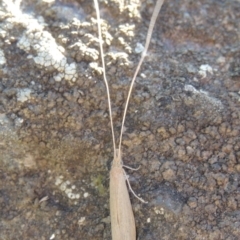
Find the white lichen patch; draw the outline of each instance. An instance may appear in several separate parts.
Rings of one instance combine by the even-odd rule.
[[[85,217],[81,217],[78,221],[78,225],[80,226],[85,224],[84,223],[86,219]]]
[[[63,182],[60,186],[60,190],[63,191],[65,191],[66,193],[67,186],[66,182]]]
[[[0,49],[0,65],[4,65],[6,63],[6,59],[3,51]]]
[[[222,56],[220,56],[217,60],[216,62],[220,64],[221,64],[221,65],[226,63],[226,58]]]
[[[9,119],[7,118],[6,114],[3,113],[2,115],[0,112],[0,125],[5,125],[9,123]]]
[[[62,73],[60,73],[54,76],[53,77],[56,82],[60,82],[64,77],[64,74]]]
[[[95,62],[91,62],[89,65],[90,69],[99,75],[102,75],[103,73],[103,68],[98,66],[99,65]]]
[[[84,198],[87,198],[89,195],[89,193],[85,192],[84,194]]]
[[[109,65],[113,64],[117,62],[118,62],[119,66],[124,66],[131,67],[132,63],[128,60],[129,56],[127,53],[123,52],[117,52],[113,49],[114,50],[110,50],[112,51],[106,55],[109,57],[110,61],[105,64]]]
[[[54,3],[56,1],[54,0],[42,0],[42,2],[49,3]]]
[[[5,39],[7,35],[7,32],[3,29],[0,27],[0,38]],[[1,18],[1,13],[0,16]]]
[[[133,24],[127,24],[129,23],[121,25],[119,27],[119,32],[123,34],[128,37],[134,37],[135,25]]]
[[[32,58],[35,63],[39,68],[51,71],[55,70],[59,73],[62,73],[62,76],[56,78],[55,77],[56,81],[60,81],[64,78],[68,81],[70,80],[75,81],[77,76],[77,69],[75,63],[68,64],[67,59],[64,54],[64,49],[59,45],[56,42],[52,35],[47,31],[43,30],[45,25],[44,19],[40,17],[37,20],[33,15],[23,13],[19,7],[15,4],[10,1],[5,1],[6,7],[12,16],[7,19],[8,23],[7,25],[10,29],[15,23],[22,25],[26,30],[20,38],[16,45],[27,53],[29,54],[28,60]],[[2,51],[0,49],[0,65],[5,64],[6,60]]]
[[[63,176],[60,176],[56,178],[55,185],[59,186],[63,181]]]
[[[43,29],[43,26],[40,24],[45,24],[43,19],[44,18],[40,17],[37,19],[35,19],[32,15],[24,13],[22,11],[20,7],[20,5],[21,1],[15,1],[3,0],[4,4],[5,12],[9,13],[8,14],[7,24],[5,26],[5,30],[8,29],[12,29],[13,27],[16,23],[21,25],[26,28],[39,28]]]
[[[69,66],[68,63],[65,67],[65,79],[69,81],[72,80],[74,82],[76,81],[77,73],[76,69],[76,65],[75,63],[71,63]]]
[[[65,181],[63,180],[63,176],[58,176],[60,177],[57,177],[55,181],[55,185],[59,187],[60,190],[66,194],[68,198],[73,200],[75,199],[79,199],[80,197],[80,193],[75,193],[76,187],[75,185],[71,185],[71,182],[69,180]]]
[[[25,89],[18,89],[17,96],[17,101],[24,102],[30,99],[31,96],[30,96],[32,92],[32,90],[28,88],[23,88]]]
[[[199,72],[198,73],[203,77],[201,78],[205,78],[207,75],[207,73],[213,74],[213,70],[211,66],[207,64],[203,65],[201,65],[199,69]]]
[[[137,43],[135,49],[135,53],[139,54],[139,53],[143,52],[144,48],[144,47],[141,43]]]
[[[49,239],[51,240],[55,239],[55,234],[52,234]]]
[[[155,207],[154,210],[154,212],[158,215],[164,215],[165,211],[164,212],[164,208],[160,207],[160,208]]]
[[[77,73],[77,68],[75,63],[68,64],[66,58],[63,53],[64,53],[64,49],[60,46],[58,46],[55,40],[49,32],[45,31],[36,31],[32,29],[28,29],[23,35],[17,44],[19,48],[29,53],[33,51],[35,53],[33,59],[36,64],[39,68],[43,68],[51,70],[53,69],[58,71],[60,73],[53,78],[59,82],[64,78],[68,81],[73,80],[71,81],[76,81]]]
[[[76,58],[77,58],[79,62],[81,58],[82,59],[88,61],[94,61],[98,60],[99,56],[99,52],[96,49],[88,47],[87,45],[80,41],[76,43],[75,43],[69,47],[69,48],[74,50],[76,53]],[[92,42],[98,42],[98,40],[94,38],[95,39],[89,39],[89,44],[92,40]],[[86,37],[87,34],[83,35]]]

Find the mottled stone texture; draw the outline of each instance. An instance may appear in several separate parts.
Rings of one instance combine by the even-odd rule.
[[[23,0],[20,5],[9,0],[1,0],[0,5],[0,240],[35,240],[60,239],[111,240],[109,212],[109,168],[113,155],[105,86],[102,77],[97,34],[96,16],[93,2],[88,0]],[[167,0],[163,6],[155,27],[149,51],[135,85],[128,112],[123,140],[123,164],[133,167],[142,166],[138,171],[127,170],[133,190],[150,203],[144,205],[130,194],[135,215],[138,236],[140,240],[181,239],[238,240],[240,235],[240,78],[240,0],[208,0],[190,1]],[[131,0],[125,1],[107,0],[100,2],[106,66],[112,98],[115,130],[118,137],[124,103],[131,78],[138,62],[155,1]]]

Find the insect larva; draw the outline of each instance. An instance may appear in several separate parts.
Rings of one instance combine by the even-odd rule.
[[[150,41],[153,29],[155,22],[164,0],[158,0],[154,9],[149,26],[144,50],[142,53],[141,58],[139,62],[131,82],[124,110],[120,135],[119,146],[117,150],[116,146],[113,123],[112,116],[110,93],[108,83],[106,77],[105,64],[104,60],[102,43],[102,39],[98,1],[94,0],[96,11],[97,17],[98,31],[99,37],[101,58],[103,70],[103,78],[106,86],[111,127],[113,144],[114,152],[114,157],[110,173],[110,212],[111,218],[112,240],[136,240],[136,232],[135,221],[127,187],[126,182],[127,178],[123,166],[121,156],[121,145],[125,119],[129,101],[135,80],[139,71],[146,54]]]

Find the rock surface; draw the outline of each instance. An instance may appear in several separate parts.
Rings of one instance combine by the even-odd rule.
[[[105,86],[103,81],[100,61],[95,10],[92,2],[85,0],[76,1],[34,0],[17,1],[3,0],[0,5],[0,240],[29,239],[85,239],[111,239],[109,211],[109,169],[113,153]],[[127,171],[134,191],[150,203],[144,205],[130,194],[135,215],[138,237],[143,240],[172,239],[239,239],[240,233],[240,38],[240,0],[218,1],[214,0],[186,1],[171,0],[164,3],[155,27],[149,51],[136,82],[130,104],[126,121],[126,130],[123,137],[123,160],[125,165],[141,168],[137,171]],[[130,81],[139,60],[155,1],[132,0],[126,1],[107,0],[100,2],[105,58],[113,105],[113,116],[117,138],[120,129],[122,113]]]

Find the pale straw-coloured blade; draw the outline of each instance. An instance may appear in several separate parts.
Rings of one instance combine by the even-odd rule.
[[[131,83],[128,94],[127,99],[125,105],[122,122],[120,135],[119,146],[118,148],[120,152],[121,150],[122,137],[126,115],[127,110],[134,83],[138,74],[143,61],[146,55],[149,45],[152,34],[153,29],[159,12],[161,8],[164,1],[165,0],[157,0],[157,2],[155,6],[154,11],[152,15],[148,30],[147,35],[145,46],[141,56],[141,58],[139,62],[133,77]]]
[[[108,102],[109,113],[111,128],[112,134],[112,138],[114,151],[114,155],[115,157],[116,147],[115,138],[113,122],[112,115],[111,101],[110,96],[110,92],[108,82],[106,77],[106,73],[104,57],[103,51],[102,36],[100,21],[100,17],[98,1],[96,0],[94,0],[95,7],[96,11],[97,19],[98,30],[99,40],[100,52],[102,64],[103,72],[103,78],[106,86]]]

